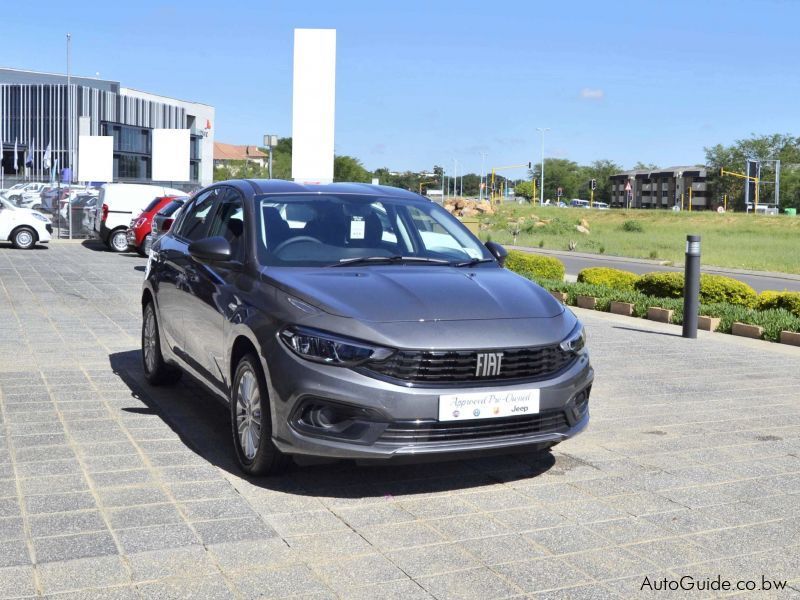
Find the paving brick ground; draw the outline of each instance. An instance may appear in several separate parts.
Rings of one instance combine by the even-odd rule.
[[[0,250],[0,597],[107,598],[238,598],[304,596],[316,598],[597,598],[638,596],[644,579],[680,578],[789,579],[791,588],[765,597],[800,597],[800,350],[710,333],[693,342],[676,336],[677,328],[583,311],[597,373],[590,431],[543,457],[519,456],[421,466],[359,468],[347,462],[307,466],[283,477],[248,481],[240,476],[232,460],[227,412],[197,386],[183,384],[171,389],[150,389],[143,383],[139,366],[139,295],[144,259],[101,252],[91,245],[63,243],[30,252]]]

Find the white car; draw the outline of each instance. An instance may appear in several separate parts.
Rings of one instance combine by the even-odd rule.
[[[110,250],[117,252],[123,252],[128,250],[127,230],[133,218],[144,210],[153,199],[166,196],[185,196],[185,192],[157,185],[117,183],[110,183],[102,186],[97,202],[97,210],[93,229],[96,237],[105,243]]]
[[[50,219],[43,214],[30,209],[18,207],[0,196],[0,241],[10,241],[16,248],[25,249],[31,249],[37,242],[46,243],[50,241],[52,232],[52,225]]]
[[[46,183],[31,182],[25,183],[17,184],[5,192],[5,196],[11,203],[21,207],[30,208],[35,204],[39,204],[41,193],[47,185]]]

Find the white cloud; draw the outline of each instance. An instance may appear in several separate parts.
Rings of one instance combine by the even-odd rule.
[[[580,93],[581,98],[586,100],[599,101],[604,99],[605,94],[604,90],[601,89],[583,88]]]

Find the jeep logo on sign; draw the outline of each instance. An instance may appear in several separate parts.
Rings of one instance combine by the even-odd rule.
[[[496,376],[500,374],[503,353],[477,353],[477,362],[475,376],[478,377],[485,377]]]

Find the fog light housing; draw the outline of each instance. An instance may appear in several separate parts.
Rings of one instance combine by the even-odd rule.
[[[585,414],[588,409],[588,405],[591,389],[591,384],[573,396],[572,403],[572,410],[573,416],[577,421]]]
[[[330,439],[346,440],[354,443],[365,444],[372,444],[389,424],[386,420],[377,410],[345,404],[320,398],[305,398],[294,412],[290,422],[294,429],[306,435]]]

